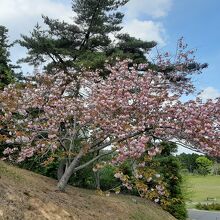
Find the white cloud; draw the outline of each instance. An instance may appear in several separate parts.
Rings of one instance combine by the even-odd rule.
[[[57,18],[62,20],[69,21],[73,15],[70,5],[61,3],[61,2],[50,0],[0,0],[0,19],[1,25],[5,25],[9,30],[10,36],[14,39],[18,38],[21,33],[25,34],[32,30],[34,26],[35,26],[37,22],[42,23],[41,15],[43,14],[53,18]]]
[[[218,97],[220,97],[220,91],[219,91],[216,89],[212,87],[208,87],[204,89],[199,96],[199,97],[205,101],[205,100],[210,99],[214,99]]]
[[[173,0],[130,0],[126,6],[125,7],[125,27],[122,32],[126,32],[135,37],[139,38],[143,40],[152,40],[156,41],[161,45],[159,46],[164,46],[166,43],[166,32],[164,27],[161,21],[159,23],[158,18],[162,19],[163,17],[167,15],[171,8]],[[157,19],[156,21],[154,20]]]
[[[172,5],[172,0],[130,0],[128,4],[126,6],[127,13],[126,13],[128,17],[136,18],[141,15],[150,16],[154,18],[157,18],[166,16],[170,10]]]
[[[53,0],[0,0],[0,25],[6,26],[9,30],[10,41],[13,41],[20,38],[20,33],[25,35],[32,31],[34,26],[38,23],[42,25],[43,21],[41,16],[46,15],[51,18],[55,18],[69,22],[74,15],[71,8],[71,1],[66,1],[66,3],[62,2],[58,0],[57,1]],[[11,58],[14,63],[19,59],[25,57],[26,50],[17,45],[11,51]],[[32,67],[25,64],[22,64],[24,72],[28,71],[32,72]]]
[[[126,23],[122,31],[123,32],[128,33],[132,36],[144,40],[148,41],[152,41],[152,40],[157,42],[161,45],[164,45],[165,43],[165,30],[163,26],[160,22],[155,22],[150,20],[148,21],[141,21],[137,19],[134,19],[127,23]]]

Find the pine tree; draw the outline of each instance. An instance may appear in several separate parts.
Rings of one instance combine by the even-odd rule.
[[[104,67],[105,61],[107,60],[114,63],[117,58],[123,59],[127,58],[131,58],[135,64],[144,63],[147,61],[145,53],[149,51],[156,46],[156,42],[152,41],[150,42],[137,39],[126,34],[120,34],[122,20],[125,15],[117,10],[126,4],[130,0],[72,0],[72,8],[75,15],[72,24],[43,16],[44,23],[48,26],[45,30],[37,24],[30,36],[22,35],[22,39],[19,42],[21,46],[25,47],[28,51],[27,57],[19,61],[22,62],[26,62],[32,65],[36,66],[45,62],[48,73],[57,70],[62,70],[67,73],[71,70],[79,70],[83,67],[93,70],[98,69],[103,70],[99,73],[105,77],[109,72]],[[175,65],[166,66],[165,68],[159,70],[157,65],[150,63],[147,68],[153,69],[159,72],[163,72],[166,77],[172,82],[176,83],[189,80],[183,74],[178,78],[173,79],[173,73],[176,69]],[[195,72],[207,67],[207,64],[200,64],[193,62],[191,64],[186,66],[182,65],[182,71],[186,72],[190,71]],[[116,41],[112,40],[110,34],[114,36]]]
[[[29,50],[26,58],[19,61],[22,62],[26,62],[32,65],[36,65],[51,60],[47,64],[47,70],[49,71],[53,69],[62,70],[66,72],[70,69],[78,69],[82,67],[93,69],[103,69],[104,64],[106,59],[118,57],[125,58],[131,58],[139,63],[146,59],[144,53],[156,45],[156,43],[144,41],[133,38],[126,34],[119,34],[119,32],[122,28],[121,25],[124,14],[118,11],[118,8],[126,4],[129,0],[76,0],[72,2],[72,8],[76,15],[72,24],[48,18],[47,16],[43,16],[44,23],[49,27],[45,30],[44,30],[37,24],[30,36],[26,36],[22,35],[22,39],[18,42]],[[114,44],[109,34],[113,34],[117,40],[118,43]]]
[[[4,86],[10,84],[13,80],[14,78],[13,73],[14,75],[13,66],[9,63],[11,62],[9,58],[10,55],[9,50],[9,48],[13,45],[8,43],[8,30],[6,27],[2,26],[0,26],[0,90],[4,88]]]

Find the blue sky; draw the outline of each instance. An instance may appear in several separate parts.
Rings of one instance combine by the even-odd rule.
[[[190,48],[197,48],[196,56],[201,63],[208,62],[209,68],[203,71],[203,74],[194,79],[196,86],[199,90],[204,90],[203,94],[203,98],[214,98],[220,95],[220,75],[218,65],[220,61],[220,48],[219,44],[220,34],[220,15],[219,11],[220,7],[220,0],[186,0],[182,1],[178,0],[130,0],[126,7],[122,8],[125,13],[124,27],[124,31],[129,33],[134,36],[146,40],[157,40],[160,48],[166,51],[175,52],[176,41],[183,35]],[[62,20],[70,21],[73,14],[71,10],[71,0],[0,0],[0,24],[4,25],[8,27],[11,40],[19,39],[21,33],[26,34],[31,31],[37,22],[41,23],[41,13],[54,18],[58,18]],[[25,56],[25,50],[18,46],[11,51],[13,61]],[[22,70],[31,72],[32,68],[24,64]]]
[[[131,6],[135,12],[135,4],[139,4],[139,14],[135,17],[142,22],[151,21],[155,26],[158,24],[160,25],[158,33],[160,37],[156,37],[160,44],[161,49],[166,51],[175,52],[176,43],[179,38],[183,36],[186,42],[189,46],[189,48],[196,49],[196,57],[199,62],[203,63],[207,62],[210,66],[204,70],[202,74],[194,77],[194,82],[198,90],[198,91],[205,90],[202,94],[202,98],[214,98],[220,95],[220,72],[219,68],[220,56],[220,45],[219,41],[220,37],[220,15],[219,11],[220,7],[220,1],[216,0],[209,1],[207,0],[186,0],[182,1],[174,0],[158,0],[154,1],[140,0],[132,0]],[[161,13],[154,14],[158,9]],[[155,3],[155,9],[151,5]],[[129,17],[132,15],[125,14]],[[134,33],[138,31],[135,29]],[[132,19],[128,19],[129,22]],[[151,9],[155,10],[150,11]],[[149,6],[150,1],[150,8]],[[147,31],[146,36],[147,38]]]
[[[168,36],[168,47],[172,47],[176,39],[180,36],[184,36],[185,39],[190,46],[197,49],[197,56],[200,61],[209,63],[209,68],[203,72],[203,74],[198,79],[197,86],[200,90],[209,87],[213,87],[220,91],[220,72],[219,68],[220,56],[220,22],[219,24],[220,16],[219,10],[220,8],[220,1],[216,0],[209,1],[203,0],[185,0],[183,1],[174,1],[171,9],[167,16],[164,20],[164,25],[166,29]]]

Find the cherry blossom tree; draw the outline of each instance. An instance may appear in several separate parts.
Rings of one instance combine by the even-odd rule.
[[[1,128],[7,127],[8,135],[1,135],[1,139],[5,140],[7,144],[13,144],[13,147],[9,147],[4,150],[5,158],[19,162],[31,157],[36,154],[43,155],[50,153],[62,152],[59,157],[65,158],[66,168],[58,184],[59,190],[64,190],[72,174],[98,160],[107,154],[114,155],[109,163],[116,164],[122,163],[128,159],[137,160],[136,167],[143,166],[138,161],[144,154],[148,154],[148,160],[161,152],[161,142],[176,142],[214,156],[220,155],[220,99],[210,100],[204,103],[199,98],[186,102],[181,102],[180,97],[193,91],[193,86],[190,80],[191,71],[188,67],[192,61],[186,54],[180,53],[174,69],[169,74],[148,68],[148,63],[138,67],[131,67],[129,60],[121,61],[113,66],[106,64],[109,74],[106,80],[99,76],[99,71],[93,72],[83,70],[79,73],[72,70],[65,72],[59,72],[52,75],[45,73],[35,75],[22,84],[9,85],[0,95],[1,111],[0,117],[1,123]],[[163,56],[158,55],[157,64],[162,70],[171,65],[168,55]],[[125,185],[130,188],[129,182],[122,173],[116,173],[116,177],[122,179]],[[92,159],[81,165],[80,160],[89,154],[93,155]],[[138,170],[133,174],[139,178]],[[157,186],[160,192],[164,187]]]

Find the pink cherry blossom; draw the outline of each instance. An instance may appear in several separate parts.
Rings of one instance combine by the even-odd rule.
[[[193,74],[189,71],[180,71],[184,68],[179,60],[176,64],[180,68],[175,68],[169,77],[163,73],[148,69],[141,71],[127,67],[130,61],[126,60],[107,67],[109,74],[105,80],[99,76],[98,71],[94,72],[84,71],[78,73],[74,72],[65,73],[61,72],[53,74],[38,74],[22,85],[9,85],[0,95],[1,110],[4,114],[0,114],[1,124],[5,125],[11,134],[7,141],[20,145],[21,149],[16,160],[21,161],[36,154],[44,154],[50,151],[61,151],[73,162],[75,158],[78,160],[87,153],[94,153],[107,148],[115,152],[112,163],[121,163],[128,159],[136,160],[146,153],[152,157],[161,152],[160,142],[178,142],[214,156],[220,156],[220,99],[210,100],[204,103],[199,99],[189,101],[184,103],[180,101],[181,94],[192,92],[193,86],[190,80],[175,82],[174,77],[186,77]],[[166,55],[164,61],[162,56],[158,57],[158,64],[162,69],[170,64]],[[7,148],[3,152],[9,156],[13,156],[15,152]],[[185,61],[185,66],[189,61],[183,55],[178,58]],[[147,64],[141,67],[145,68],[149,66]],[[120,174],[116,174],[118,179]]]

